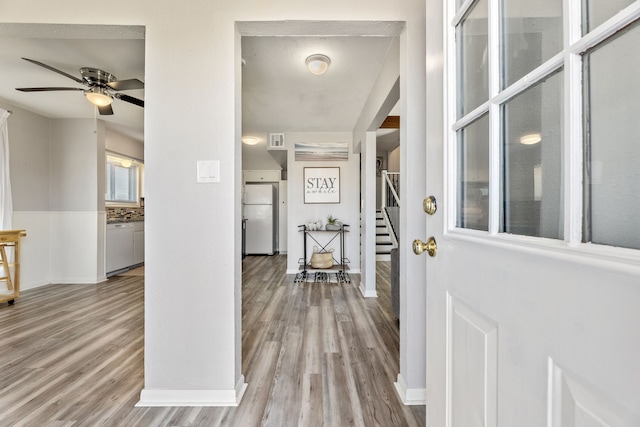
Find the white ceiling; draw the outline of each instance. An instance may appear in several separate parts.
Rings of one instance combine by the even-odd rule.
[[[242,56],[245,62],[243,69],[243,134],[262,135],[289,131],[310,132],[321,132],[352,131],[366,102],[390,47],[392,37],[242,37]],[[318,76],[311,73],[306,69],[305,60],[311,54],[323,54],[331,58],[331,65],[325,74]]]
[[[264,164],[268,164],[274,160],[266,158],[266,143],[269,133],[298,132],[350,132],[354,129],[365,104],[372,90],[392,41],[392,37],[334,36],[314,36],[242,37],[243,78],[243,136],[257,136],[261,141],[260,146],[244,149],[243,160],[248,164],[258,164],[262,155]],[[325,74],[318,76],[309,72],[305,64],[305,59],[312,54],[323,54],[331,58],[331,65]],[[384,136],[386,146],[397,145],[399,134]],[[286,158],[277,158],[280,165],[286,169]]]
[[[371,91],[391,43],[392,37],[351,36],[319,37],[295,36],[275,37],[244,36],[242,40],[243,72],[243,134],[259,136],[265,141],[268,134],[291,131],[312,132],[352,131]],[[94,118],[98,112],[85,98],[81,92],[19,92],[15,87],[83,87],[70,79],[20,58],[25,57],[38,61],[80,78],[79,67],[98,68],[111,73],[119,79],[138,79],[144,81],[144,27],[118,26],[7,24],[0,24],[0,103],[5,102],[50,118]],[[114,116],[97,116],[106,122],[108,128],[143,141],[144,136],[144,109],[117,99],[113,103]],[[319,52],[330,57],[332,62],[328,72],[321,76],[312,75],[305,67],[306,56]],[[144,100],[144,89],[122,92]]]

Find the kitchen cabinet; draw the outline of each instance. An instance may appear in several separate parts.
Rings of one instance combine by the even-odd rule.
[[[144,221],[136,221],[134,222],[122,222],[107,224],[106,231],[106,272],[107,274],[128,268],[134,265],[139,264],[144,262]]]
[[[245,183],[254,182],[279,182],[281,177],[281,170],[243,170],[243,180]]]
[[[140,221],[138,222],[134,222],[133,239],[133,264],[140,264],[144,262],[144,222]]]

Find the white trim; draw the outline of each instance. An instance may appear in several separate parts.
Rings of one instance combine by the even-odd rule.
[[[568,48],[573,53],[580,54],[593,47],[601,43],[617,32],[622,28],[624,28],[640,18],[640,3],[635,2],[606,21],[598,27],[582,37]]]
[[[460,22],[465,16],[476,2],[476,0],[465,0],[458,11],[454,16],[452,20],[450,25],[454,27],[458,25]]]
[[[563,83],[564,89],[564,119],[563,148],[566,159],[563,163],[564,195],[564,240],[570,245],[577,245],[581,243],[583,231],[583,199],[584,191],[583,184],[584,180],[583,173],[584,168],[583,155],[583,125],[582,56],[573,54],[567,54]],[[581,141],[580,145],[571,141]]]
[[[446,384],[447,396],[446,400],[447,414],[447,427],[451,427],[453,418],[452,407],[454,387],[453,380],[453,363],[454,351],[453,344],[455,332],[453,328],[455,314],[462,316],[468,323],[472,327],[484,336],[484,421],[483,426],[497,426],[498,378],[498,323],[473,309],[460,299],[447,292],[446,297],[446,310],[447,314],[446,327]]]
[[[364,298],[376,298],[378,297],[377,293],[375,289],[371,290],[367,290],[366,286],[362,281],[359,287],[359,289]]]
[[[403,404],[408,406],[413,405],[426,405],[426,388],[412,389],[407,388],[406,382],[400,373],[397,377],[397,382],[394,382],[395,389]]]
[[[499,228],[500,179],[501,147],[502,140],[501,133],[501,104],[495,102],[496,97],[500,94],[502,76],[500,71],[501,45],[500,40],[502,33],[500,29],[501,25],[499,13],[501,6],[494,1],[488,1],[488,26],[489,78],[489,99],[495,101],[490,103],[488,110],[489,132],[489,196],[488,231],[492,234],[497,233]]]
[[[443,25],[443,39],[445,43],[442,75],[443,79],[443,97],[444,107],[443,122],[444,140],[443,159],[444,169],[443,173],[444,185],[444,195],[446,203],[440,203],[444,209],[443,234],[448,230],[456,227],[457,206],[456,198],[457,188],[456,169],[457,157],[457,151],[456,132],[451,124],[455,122],[456,115],[457,77],[456,73],[455,32],[455,21],[450,25]],[[455,13],[453,1],[446,1],[444,6],[445,22]]]
[[[563,219],[564,240],[570,245],[578,245],[582,241],[583,221],[583,197],[584,191],[583,182],[583,127],[582,114],[583,110],[582,73],[582,56],[564,50],[563,107],[564,112],[563,155],[566,159],[562,165],[562,174],[564,194]],[[563,6],[563,46],[571,46],[572,43],[581,38],[582,26],[582,6],[576,2],[565,2]],[[571,142],[580,140],[580,144]]]
[[[596,386],[583,377],[578,376],[559,365],[552,357],[548,357],[547,368],[547,427],[560,427],[567,424],[562,422],[566,415],[573,413],[579,408],[587,418],[584,424],[609,426],[618,425],[640,425],[640,414],[635,407],[628,407],[613,399]]]
[[[453,109],[451,117],[453,123],[450,127],[454,132],[466,127],[480,118],[484,115],[488,113],[490,106],[490,101],[486,101],[480,105],[470,112],[466,114],[462,117],[460,119],[456,120],[457,111],[455,109],[456,104],[457,103],[453,102]],[[453,91],[454,95],[452,96],[457,96],[457,92]],[[453,68],[457,65],[454,61]],[[453,56],[455,56],[455,52],[453,52]],[[457,83],[453,84],[457,86]]]
[[[640,254],[639,250],[587,243],[583,243],[583,124],[583,76],[582,53],[604,42],[617,32],[640,19],[640,2],[634,2],[583,37],[581,7],[577,2],[563,1],[563,49],[536,68],[503,90],[496,86],[500,79],[498,37],[495,33],[500,27],[494,2],[489,1],[489,100],[458,119],[455,104],[457,97],[457,82],[445,83],[445,100],[448,104],[447,110],[445,144],[445,186],[448,198],[444,235],[456,238],[468,239],[510,247],[529,248],[534,251],[551,250],[547,256],[556,256],[559,252],[573,259],[583,256],[582,265],[596,262],[609,265],[603,268],[622,268],[636,274]],[[563,70],[563,106],[564,114],[562,179],[564,184],[563,208],[564,236],[559,240],[513,235],[500,232],[500,163],[501,159],[500,110],[501,106],[559,70]],[[490,119],[490,152],[489,179],[490,191],[488,232],[456,228],[457,214],[457,132],[487,113]],[[453,1],[447,1],[448,17],[454,16],[449,27],[445,26],[446,53],[445,76],[455,76],[457,71],[455,28],[473,6],[474,0],[467,0],[455,14]]]
[[[246,390],[248,384],[244,382],[244,376],[241,376],[236,388],[232,390],[165,390],[143,389],[140,394],[140,401],[134,406],[139,407],[226,407],[234,407],[239,405]]]
[[[609,270],[613,272],[640,275],[640,250],[630,249],[589,243],[572,246],[561,240],[501,233],[492,237],[486,232],[474,230],[455,229],[446,232],[445,238],[483,245],[488,245],[509,251],[518,250],[545,257],[560,258],[587,267],[596,267]]]

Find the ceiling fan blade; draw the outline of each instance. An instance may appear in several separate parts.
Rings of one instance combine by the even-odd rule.
[[[127,80],[120,80],[109,83],[106,85],[117,91],[127,90],[142,89],[144,88],[144,83],[137,79],[129,79]]]
[[[87,85],[85,81],[79,78],[45,64],[38,61],[26,58],[21,58],[23,59],[34,64],[38,65],[51,71],[55,72],[71,79],[79,83]]]
[[[59,87],[38,87],[34,88],[16,88],[16,90],[24,92],[33,92],[54,91],[83,91],[86,89],[81,88]]]
[[[124,94],[117,93],[113,95],[118,99],[144,108],[144,101]]]
[[[100,115],[113,115],[113,110],[111,104],[104,106],[97,106],[97,107],[99,111]]]

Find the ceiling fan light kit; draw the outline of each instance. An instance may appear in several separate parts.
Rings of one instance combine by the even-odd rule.
[[[21,58],[27,61],[64,76],[78,83],[88,87],[88,89],[84,89],[76,87],[47,87],[25,88],[16,88],[16,90],[24,92],[63,91],[83,91],[87,99],[98,108],[100,115],[113,115],[113,110],[111,104],[115,98],[144,108],[144,101],[118,92],[125,90],[144,89],[144,83],[137,79],[119,80],[112,74],[96,68],[84,67],[79,69],[82,79],[38,61],[26,58]]]
[[[100,88],[93,88],[83,91],[87,99],[93,104],[99,107],[110,105],[113,101],[113,99],[104,89]]]
[[[306,58],[305,62],[310,72],[315,75],[321,75],[325,73],[328,69],[329,65],[331,64],[331,60],[328,56],[321,54],[313,54]]]

